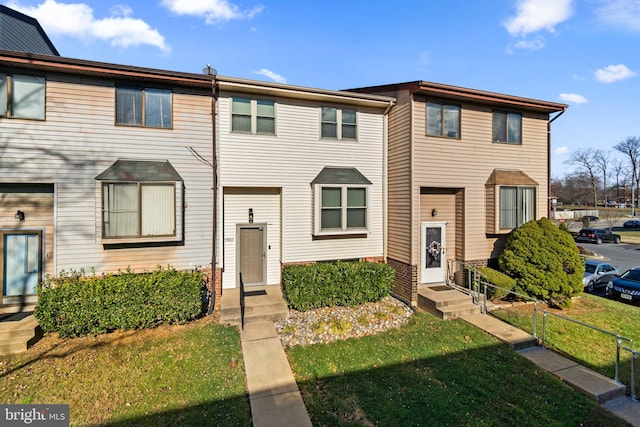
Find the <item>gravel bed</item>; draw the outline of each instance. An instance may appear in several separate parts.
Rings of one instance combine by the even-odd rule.
[[[283,346],[306,345],[331,342],[356,337],[371,335],[399,327],[405,324],[413,313],[412,308],[393,297],[387,297],[379,302],[373,303],[368,303],[355,307],[330,307],[311,310],[304,312],[289,310],[289,318],[277,322],[276,327]]]

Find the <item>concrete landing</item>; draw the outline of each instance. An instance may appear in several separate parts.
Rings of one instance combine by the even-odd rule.
[[[246,378],[254,427],[287,426],[312,426],[311,422],[275,327],[272,322],[247,323],[241,333],[241,338]]]
[[[538,341],[535,337],[525,332],[494,317],[480,314],[473,314],[460,317],[461,319],[485,331],[515,350],[519,350],[535,346],[537,345]]]

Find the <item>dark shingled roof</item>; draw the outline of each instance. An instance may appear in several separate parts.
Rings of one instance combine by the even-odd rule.
[[[129,160],[117,160],[116,162],[96,177],[95,180],[116,181],[139,182],[151,181],[158,182],[182,181],[182,178],[168,161],[151,161]]]
[[[347,184],[368,185],[373,184],[355,168],[331,167],[327,166],[315,177],[311,184]]]
[[[59,56],[58,52],[36,19],[28,16],[0,4],[0,49],[7,50],[38,54]]]

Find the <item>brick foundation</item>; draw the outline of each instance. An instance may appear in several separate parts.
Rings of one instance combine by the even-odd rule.
[[[413,266],[400,261],[389,258],[387,260],[388,265],[392,267],[396,272],[396,276],[394,281],[393,292],[411,303],[411,305],[416,306],[418,298],[418,265]]]
[[[220,268],[216,268],[215,283],[212,287],[212,270],[209,268],[203,268],[202,271],[205,275],[205,279],[209,293],[213,289],[215,292],[215,300],[214,311],[220,309],[220,303],[222,291],[222,272]]]

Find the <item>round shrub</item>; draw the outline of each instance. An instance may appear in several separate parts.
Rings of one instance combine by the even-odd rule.
[[[582,280],[584,266],[581,260],[576,246],[570,234],[561,230],[546,218],[536,221],[531,221],[514,230],[507,242],[506,246],[499,259],[500,270],[516,280],[516,290],[536,298],[547,301],[553,305],[569,307],[571,303],[571,297],[579,294],[583,291]]]

